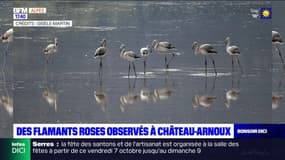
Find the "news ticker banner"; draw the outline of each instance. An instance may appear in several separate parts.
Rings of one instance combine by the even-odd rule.
[[[131,159],[193,159],[197,160],[204,159],[209,159],[209,157],[216,157],[213,159],[246,159],[255,160],[284,159],[279,157],[284,154],[284,141],[273,139],[210,139],[14,139],[4,140],[0,139],[0,159],[3,160],[76,160],[89,160],[94,159],[98,160]],[[273,158],[274,156],[280,158]]]
[[[246,138],[285,138],[285,124],[13,124],[13,138],[28,138],[49,139],[58,138],[65,139],[69,138],[74,139],[74,138],[87,139],[135,139],[206,139],[223,139]]]
[[[272,151],[280,153],[285,141],[281,143],[281,139],[285,139],[285,124],[14,124],[13,131],[13,139],[0,139],[0,159],[11,160],[9,159],[22,160],[39,159],[43,160],[48,159],[52,159],[56,156],[59,156],[61,160],[66,159],[90,159],[98,156],[104,159],[113,159],[115,155],[125,159],[129,156],[135,156],[135,158],[140,158],[140,156],[156,156],[162,159],[164,155],[178,157],[182,159],[190,155],[195,157],[203,156],[207,157],[207,154],[221,155],[231,157],[234,155],[239,156],[241,160],[253,154],[256,158],[256,154],[262,158],[270,158],[272,155]],[[273,140],[275,144],[281,144],[278,146],[273,146]]]

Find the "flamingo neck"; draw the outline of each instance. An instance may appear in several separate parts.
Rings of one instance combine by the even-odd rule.
[[[230,41],[229,39],[226,43],[226,47],[229,47],[231,42]]]
[[[195,97],[195,98],[197,102],[197,106],[201,105],[200,104],[200,102],[199,97]]]
[[[154,41],[152,45],[152,48],[156,49],[158,46],[159,42],[155,41]]]
[[[106,42],[104,40],[101,45],[102,47],[106,47]]]
[[[201,46],[197,45],[195,46],[194,47],[194,53],[197,54],[199,53],[199,47]]]
[[[158,41],[155,45],[155,48],[158,48],[159,44],[159,43]]]
[[[125,50],[126,49],[122,49],[120,55],[122,58],[124,56]]]

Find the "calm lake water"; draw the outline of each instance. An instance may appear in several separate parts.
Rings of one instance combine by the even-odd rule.
[[[14,83],[7,86],[13,90],[14,104],[14,118],[10,118],[1,107],[1,130],[5,130],[5,125],[11,121],[15,123],[270,123],[272,120],[271,97],[274,86],[281,91],[276,84],[280,77],[274,75],[272,84],[272,75],[279,74],[280,66],[279,57],[274,55],[273,71],[271,70],[272,62],[272,47],[270,43],[272,24],[270,20],[262,20],[251,17],[250,9],[256,9],[270,4],[263,2],[146,2],[87,2],[81,3],[71,2],[67,3],[59,2],[48,3],[38,2],[22,3],[18,6],[35,7],[42,6],[47,8],[47,15],[31,15],[30,19],[63,20],[73,20],[73,28],[15,28],[15,34],[12,51],[7,57],[7,61],[12,58],[10,70],[6,72]],[[119,47],[123,42],[128,50],[132,50],[138,53],[140,48],[150,44],[154,39],[171,42],[177,48],[175,57],[166,71],[164,64],[164,56],[153,52],[147,59],[147,73],[143,74],[143,60],[136,61],[137,79],[132,75],[128,79],[128,62],[120,58]],[[208,74],[206,78],[204,71],[204,57],[195,55],[192,50],[193,41],[204,43],[211,43],[219,53],[214,56],[218,74],[215,78],[211,61],[208,61]],[[232,72],[231,57],[225,53],[225,46],[224,39],[230,35],[233,44],[238,45],[241,51],[240,59],[244,72],[242,75],[236,62],[234,72]],[[99,77],[99,60],[93,58],[93,54],[103,38],[107,39],[107,45],[108,51],[103,60],[103,67],[102,78]],[[58,38],[59,50],[53,57],[53,61],[47,64],[42,50],[56,37]],[[11,11],[3,8],[4,3],[0,3],[2,8],[0,17],[1,33],[8,29],[3,12],[9,15]],[[231,91],[235,91],[239,94],[231,99],[225,95]],[[282,121],[281,114],[274,111],[276,121]],[[213,97],[212,101],[202,101],[205,96]],[[106,99],[99,102],[98,94]],[[282,26],[278,23],[275,28],[281,30]]]

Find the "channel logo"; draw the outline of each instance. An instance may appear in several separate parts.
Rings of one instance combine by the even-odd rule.
[[[12,147],[11,152],[14,154],[25,154],[26,152],[25,147],[25,143],[16,142],[12,142],[11,145]]]
[[[13,19],[21,20],[28,19],[28,8],[13,8]]]

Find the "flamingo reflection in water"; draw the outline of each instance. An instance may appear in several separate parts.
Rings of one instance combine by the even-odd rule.
[[[233,88],[229,90],[226,92],[226,102],[225,104],[227,108],[230,108],[232,100],[233,101],[237,101],[239,98],[240,94],[240,90]]]
[[[205,78],[204,91],[204,92],[200,94],[195,94],[192,99],[192,104],[193,108],[204,107],[208,108],[209,107],[216,101],[217,97],[213,95],[212,94],[212,93],[215,89],[216,77],[215,75],[213,82],[212,89],[211,87],[210,93],[208,93],[207,88],[208,81],[206,76]]]
[[[283,95],[277,92],[272,92],[272,110],[276,110],[280,105],[281,102],[283,98]]]
[[[99,83],[100,89],[96,91],[95,89],[94,93],[94,97],[96,102],[100,107],[103,112],[106,112],[107,107],[108,103],[108,97],[106,93],[104,92],[102,88],[103,88],[103,82],[102,77],[99,77]]]
[[[13,116],[13,98],[12,98],[9,96],[2,96],[0,99],[0,105],[4,107],[4,108],[10,116]]]
[[[159,88],[154,90],[154,98],[155,102],[159,100],[166,100],[173,96],[175,94],[175,90],[169,87],[162,87],[164,88]]]
[[[140,94],[139,94],[135,92],[134,91],[136,83],[136,79],[134,79],[132,88],[130,84],[130,79],[128,79],[129,81],[129,86],[128,93],[126,95],[122,95],[120,98],[120,104],[121,102],[120,106],[121,112],[125,112],[126,108],[126,106],[128,106],[133,105],[137,103],[141,100],[140,98]]]
[[[193,109],[194,108],[198,108],[200,106],[205,107],[209,107],[215,102],[216,98],[216,96],[206,95],[195,95],[192,100]]]
[[[46,102],[47,102],[50,107],[54,107],[53,108],[56,113],[58,109],[58,96],[56,92],[54,91],[53,87],[51,88],[49,87],[48,76],[47,63],[45,63],[44,75],[45,79],[44,77],[44,82],[46,85],[46,89],[47,90],[43,91],[42,96]]]
[[[283,81],[284,79],[284,75],[285,77],[284,73],[281,74],[283,74],[280,79],[278,84],[278,88],[276,89],[274,90],[276,91],[272,91],[272,110],[275,110],[279,108],[280,104],[281,104],[283,99],[283,95],[281,90]]]
[[[100,107],[103,112],[106,112],[107,104],[108,101],[107,94],[101,91],[98,92],[94,91],[94,97],[96,101],[100,106]]]
[[[9,116],[13,116],[13,100],[12,95],[11,97],[7,88],[6,71],[5,73],[6,65],[6,54],[4,54],[2,66],[1,73],[2,71],[3,82],[3,86],[4,94],[1,96],[0,101],[0,106],[3,106],[6,111],[7,112]],[[6,53],[6,50],[5,51]]]
[[[46,92],[45,90],[42,94],[42,96],[45,100],[50,106],[54,107],[54,109],[57,113],[57,94],[54,92],[52,92],[48,90]]]
[[[237,101],[239,99],[240,95],[240,93],[241,93],[239,88],[240,80],[241,76],[240,75],[237,79],[237,87],[234,87],[235,81],[234,83],[235,78],[233,76],[232,74],[232,76],[231,89],[227,90],[225,96],[226,100],[225,105],[227,108],[230,108],[231,104],[233,101]]]
[[[148,103],[152,101],[154,101],[154,92],[148,88],[147,84],[147,80],[145,76],[144,78],[144,83],[143,87],[144,86],[140,91],[140,98],[142,102],[146,102]]]
[[[175,85],[173,81],[172,82],[171,80],[172,84],[168,84],[170,83],[169,80],[171,76],[170,75],[168,71],[166,71],[166,76],[164,82],[164,87],[159,88],[155,89],[154,89],[153,93],[154,91],[154,101],[156,102],[161,100],[165,100],[169,99],[169,98],[174,96],[176,91],[174,88]]]

